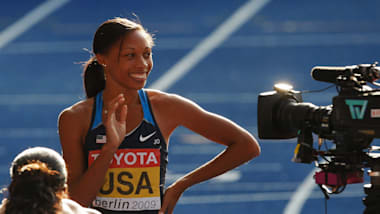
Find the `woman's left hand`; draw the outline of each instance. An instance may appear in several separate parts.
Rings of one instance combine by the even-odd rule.
[[[178,183],[174,183],[167,188],[165,192],[162,206],[159,212],[159,214],[172,214],[174,210],[174,208],[180,197],[184,191],[180,188],[179,187]]]

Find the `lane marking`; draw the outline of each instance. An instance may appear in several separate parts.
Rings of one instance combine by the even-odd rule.
[[[283,214],[296,214],[301,213],[303,206],[306,201],[306,200],[310,198],[314,188],[318,186],[317,185],[314,180],[313,176],[317,170],[317,167],[310,172],[301,184],[297,189],[291,196],[291,197],[284,210]]]
[[[224,183],[213,183],[209,182],[203,183],[199,185],[194,186],[188,189],[189,192],[195,192],[199,193],[210,192],[220,192],[224,194],[233,193],[237,193],[237,192],[241,193],[256,192],[273,192],[288,191],[292,191],[300,184],[297,182],[285,182],[282,181],[278,182],[238,182],[228,183],[228,186]]]
[[[232,170],[206,181],[209,182],[208,186],[212,185],[210,184],[227,183],[232,183],[236,182],[240,179],[242,175],[240,170]],[[165,178],[166,183],[170,184],[171,183],[177,180],[185,175],[187,173],[172,173],[169,169],[168,171]]]
[[[2,48],[14,40],[23,33],[28,30],[40,21],[61,7],[70,0],[48,0],[38,6],[34,9],[26,14],[20,19],[8,27],[0,33],[0,49]]]
[[[253,165],[246,164],[235,169],[241,172],[250,172],[247,174],[256,173],[277,173],[283,171],[284,169],[283,165],[280,163],[272,163],[268,162],[270,163],[256,163]],[[201,166],[201,162],[196,162],[198,163],[184,164],[175,164],[171,165],[168,169],[167,177],[171,177],[170,178],[178,176],[179,175],[183,176],[185,174],[189,171],[190,171]],[[201,160],[195,157],[192,159],[197,160]],[[174,176],[172,172],[176,172],[175,173],[176,176]]]
[[[201,195],[183,196],[179,199],[178,203],[183,205],[200,204],[220,204],[233,203],[256,202],[260,202],[281,201],[288,200],[291,196],[293,192],[262,192],[258,193],[254,193],[234,194],[223,194]],[[354,190],[348,191],[339,195],[334,196],[336,199],[341,198],[361,198],[364,194],[362,189],[358,189]],[[308,199],[323,199],[324,195],[319,191],[311,191],[312,196]]]
[[[0,94],[0,105],[54,105],[71,104],[78,101],[82,100],[85,96],[84,94]],[[219,103],[223,104],[236,103],[257,105],[257,97],[260,92],[253,92],[225,93],[221,92],[219,93],[184,93],[183,96],[187,97],[197,103],[201,103],[206,104],[210,103],[212,104]],[[336,95],[336,92],[326,92],[321,97],[321,93],[310,94],[306,94],[303,96],[304,100],[312,101],[314,104],[330,102],[332,97]]]
[[[301,33],[294,33],[291,35],[267,35],[263,36],[259,35],[247,36],[230,36],[229,39],[219,46],[219,48],[236,48],[245,49],[256,48],[295,47],[346,46],[371,45],[380,45],[379,34],[377,33],[363,33],[359,34],[355,33],[327,33],[322,35],[320,34],[307,34],[307,36]],[[77,41],[44,41],[18,42],[12,43],[3,48],[0,53],[2,55],[33,54],[71,53],[83,53],[83,48],[87,47],[91,47],[92,41],[90,40],[79,40]],[[165,50],[185,50],[190,49],[196,45],[197,41],[201,41],[201,38],[187,37],[186,39],[182,38],[160,38],[156,45],[158,46],[153,49],[160,51]],[[174,42],[177,45],[169,45]]]
[[[3,106],[24,105],[70,105],[81,100],[84,96],[85,95],[73,94],[0,94],[0,106],[5,105]]]
[[[237,30],[245,23],[264,7],[270,0],[250,0],[242,6],[207,37],[198,44],[195,48],[179,61],[148,88],[158,89],[164,91],[171,87],[173,84],[181,78],[203,59],[208,55],[216,48],[222,44],[229,36]]]
[[[0,139],[33,139],[38,138],[36,139],[45,138],[58,138],[57,128],[0,128]]]

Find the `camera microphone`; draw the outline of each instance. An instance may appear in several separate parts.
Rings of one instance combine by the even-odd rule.
[[[368,82],[372,82],[380,78],[380,67],[376,67],[377,63],[376,61],[374,64],[366,64],[347,66],[317,66],[312,69],[311,74],[312,78],[318,81],[328,82],[336,84],[338,78],[342,78],[344,75],[346,78],[353,77],[357,77],[361,81],[363,80]]]
[[[336,81],[337,77],[343,74],[347,68],[347,67],[328,66],[317,66],[313,68],[311,72],[311,75],[314,80],[332,83],[336,83]]]

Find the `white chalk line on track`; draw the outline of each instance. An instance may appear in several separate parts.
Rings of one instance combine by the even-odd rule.
[[[302,183],[298,187],[296,191],[291,195],[290,199],[285,208],[283,214],[296,214],[301,213],[302,209],[303,206],[306,201],[311,195],[313,191],[313,190],[316,186],[315,182],[313,178],[315,171],[316,173],[316,168],[310,172],[306,177]]]
[[[14,40],[22,34],[31,28],[36,24],[61,7],[66,4],[70,0],[47,0],[26,14],[21,18],[1,32],[0,35],[0,49],[2,48]]]
[[[185,75],[195,66],[202,60],[211,53],[214,49],[218,47],[237,30],[245,23],[264,7],[271,0],[250,0],[242,6],[226,20],[214,31],[197,45],[184,57],[180,60],[171,68],[164,74],[160,78],[150,85],[150,88],[158,89],[164,91],[171,87],[171,86]]]
[[[322,35],[319,33],[311,34],[294,33],[290,35],[270,35],[230,36],[228,40],[221,44],[218,48],[244,48],[273,48],[296,47],[310,47],[333,46],[346,46],[369,45],[379,45],[380,41],[377,33],[326,33]],[[88,48],[92,45],[92,40],[81,40],[71,41],[35,41],[15,42],[8,45],[1,50],[0,54],[4,55],[41,54],[79,53],[83,53],[83,48]],[[191,49],[201,38],[187,37],[189,38],[176,37],[171,38],[157,38],[157,45],[153,50],[184,50]]]
[[[279,201],[283,200],[284,201],[288,200],[293,194],[293,192],[283,191],[279,192],[268,192],[254,193],[232,194],[218,194],[206,195],[186,196],[182,196],[178,203],[187,205],[196,204],[220,204],[233,203],[256,202]],[[363,196],[363,189],[357,189],[349,191],[346,189],[345,193],[335,197],[337,198],[357,198]],[[324,195],[319,191],[311,191],[309,199],[324,199]]]

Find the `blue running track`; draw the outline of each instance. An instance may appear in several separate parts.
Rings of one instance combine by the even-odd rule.
[[[37,0],[33,1],[8,1],[1,3],[0,12],[0,185],[5,188],[9,181],[9,164],[18,152],[32,146],[46,146],[61,151],[57,131],[57,117],[60,111],[84,97],[82,85],[80,62],[87,60],[90,56],[86,49],[91,49],[92,36],[98,25],[105,20],[117,16],[132,18],[135,13],[147,29],[155,34],[154,67],[147,85],[179,94],[195,101],[207,110],[224,115],[247,129],[257,137],[257,97],[260,92],[271,90],[274,83],[281,81],[289,82],[298,90],[311,90],[326,87],[327,83],[313,81],[309,73],[312,67],[318,65],[350,65],[373,62],[380,59],[380,1],[329,0],[309,1],[296,0],[290,1],[268,0],[232,0],[209,1],[200,0],[182,1],[174,0],[158,1],[144,0],[134,1],[116,0],[110,1]],[[325,204],[323,195],[310,178],[314,166],[290,162],[297,139],[280,141],[260,140],[263,155],[223,176],[190,188],[182,197],[176,207],[175,213],[253,213],[272,214],[289,213],[293,214],[304,213],[311,214],[324,213]],[[224,147],[208,141],[184,128],[174,131],[171,141],[167,184],[216,155]],[[328,213],[362,213],[364,206],[361,201],[364,195],[361,184],[348,185],[342,194],[333,196],[327,203]],[[330,90],[323,93],[308,95],[303,99],[318,105],[328,105],[336,91]],[[160,81],[160,77],[175,71],[181,72],[179,76],[170,82]]]

